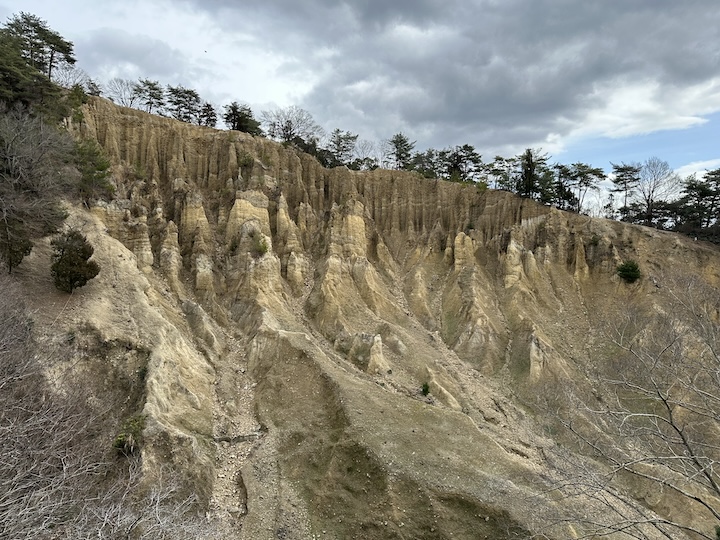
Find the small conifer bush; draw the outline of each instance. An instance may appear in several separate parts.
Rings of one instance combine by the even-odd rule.
[[[100,269],[98,264],[88,259],[93,256],[94,249],[83,235],[79,231],[71,230],[51,241],[54,249],[51,272],[55,285],[59,290],[70,293],[76,288],[81,287],[98,274]]]
[[[77,185],[77,193],[85,205],[89,206],[91,199],[110,199],[116,191],[109,178],[111,165],[98,143],[90,140],[83,140],[75,144],[74,155],[75,163],[81,177]]]
[[[629,260],[624,262],[617,267],[617,273],[624,281],[628,283],[632,283],[636,281],[641,277],[641,273],[637,262],[633,260]]]

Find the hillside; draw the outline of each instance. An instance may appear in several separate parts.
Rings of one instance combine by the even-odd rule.
[[[558,484],[608,465],[561,427],[572,418],[589,438],[612,431],[589,411],[607,402],[606,387],[596,381],[617,371],[618,352],[612,346],[612,329],[628,313],[649,328],[661,315],[688,334],[699,333],[697,321],[676,308],[681,283],[715,295],[720,281],[720,254],[715,247],[675,234],[562,212],[508,193],[425,179],[400,171],[325,170],[311,157],[262,138],[188,125],[94,99],[84,110],[84,123],[74,129],[98,141],[112,160],[118,189],[112,203],[71,210],[69,223],[81,229],[93,245],[102,273],[71,296],[56,292],[48,275],[49,240],[34,249],[15,273],[34,309],[35,332],[49,342],[72,334],[71,355],[47,369],[93,376],[97,383],[92,399],[103,401],[103,391],[125,400],[121,415],[145,414],[142,472],[150,485],[167,468],[180,475],[184,493],[196,492],[216,538],[268,539],[351,538],[465,538],[582,537],[587,528],[567,515],[595,516],[608,511],[590,495],[564,498]],[[712,535],[716,523],[710,512],[665,489],[619,475],[612,486],[648,515],[690,524]],[[628,285],[615,272],[618,263],[637,260],[644,277]]]

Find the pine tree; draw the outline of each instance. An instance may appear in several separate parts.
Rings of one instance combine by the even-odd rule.
[[[337,127],[330,135],[326,150],[328,151],[330,159],[328,165],[332,167],[345,165],[349,164],[353,156],[358,137],[359,136],[348,131],[343,132]]]
[[[163,89],[159,82],[146,79],[140,79],[134,86],[134,92],[138,99],[140,106],[141,104],[147,113],[160,112],[165,105],[165,97]]]
[[[210,127],[216,127],[217,123],[217,114],[213,105],[206,101],[200,108],[198,115],[197,121],[198,125]]]
[[[524,153],[518,156],[518,161],[520,170],[516,180],[516,193],[521,196],[535,198],[540,194],[540,181],[547,167],[547,162],[548,158],[547,154],[541,154],[539,150],[533,149],[526,149]]]
[[[223,109],[224,110],[222,118],[227,127],[232,130],[240,131],[259,136],[263,135],[263,131],[260,127],[260,122],[254,118],[253,113],[250,107],[246,105],[241,105],[236,100],[228,105],[225,105]]]
[[[23,57],[28,64],[42,73],[51,81],[53,69],[59,63],[75,64],[72,42],[66,40],[58,33],[50,28],[47,22],[32,14],[21,12],[19,14],[13,15],[5,26],[4,31],[18,39]]]
[[[415,141],[410,141],[408,137],[401,132],[399,132],[386,142],[389,157],[392,161],[393,168],[398,169],[409,169],[411,165],[412,152],[415,145]]]
[[[612,181],[616,186],[610,190],[614,193],[623,193],[623,204],[620,210],[621,219],[625,218],[628,213],[628,199],[633,196],[634,192],[638,185],[640,180],[640,172],[643,166],[638,163],[625,164],[627,163],[618,164],[611,163],[614,177]]]
[[[445,179],[457,182],[471,182],[479,180],[480,175],[483,169],[483,164],[480,156],[472,145],[464,144],[464,145],[446,149],[440,152],[440,158],[444,172]]]
[[[172,117],[178,120],[189,123],[196,123],[199,117],[201,105],[201,99],[197,91],[179,85],[177,86],[168,86],[166,91],[167,97],[167,107]]]
[[[107,199],[114,194],[115,189],[109,180],[110,161],[106,158],[98,143],[92,140],[86,139],[76,142],[73,154],[75,164],[81,176],[77,186],[77,194],[87,207],[92,199]]]
[[[59,290],[70,293],[76,288],[81,287],[98,274],[101,269],[97,263],[89,260],[95,251],[84,235],[76,230],[71,230],[52,241],[52,245],[54,249],[53,260],[51,271],[55,285]]]

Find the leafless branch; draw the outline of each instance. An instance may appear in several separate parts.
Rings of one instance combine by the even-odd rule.
[[[576,420],[566,415],[561,422],[586,452],[597,460],[595,468],[575,465],[580,474],[569,474],[557,487],[567,496],[581,495],[605,506],[607,511],[593,516],[568,516],[562,519],[579,523],[589,531],[587,537],[596,537],[619,533],[634,538],[652,538],[660,534],[670,539],[688,534],[711,540],[717,540],[712,521],[720,524],[720,436],[720,365],[718,351],[720,297],[717,291],[695,278],[663,276],[662,281],[672,309],[666,313],[628,312],[609,325],[606,334],[608,343],[615,348],[609,376],[599,373],[593,381],[603,397],[599,405],[586,405],[578,397],[574,402],[581,414]],[[706,516],[692,522],[655,513],[627,495],[626,482],[638,482],[672,498],[692,510],[689,515]]]

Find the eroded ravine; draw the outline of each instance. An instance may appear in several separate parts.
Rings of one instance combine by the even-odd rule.
[[[261,138],[195,127],[95,100],[85,109],[84,135],[96,138],[114,162],[118,199],[86,210],[75,209],[71,218],[90,238],[103,272],[71,300],[52,324],[79,327],[90,322],[102,341],[123,340],[147,356],[145,466],[149,475],[159,466],[174,466],[198,492],[222,538],[450,538],[505,537],[549,526],[559,504],[549,493],[565,459],[542,408],[549,402],[559,407],[565,392],[592,399],[585,373],[603,359],[600,325],[631,303],[649,312],[668,303],[664,290],[649,280],[628,288],[613,273],[618,262],[633,257],[656,278],[664,269],[682,267],[713,286],[720,283],[720,258],[714,249],[649,229],[564,213],[506,193],[423,179],[401,171],[356,172],[341,168],[326,171],[311,157]],[[34,258],[18,270],[30,276]]]

